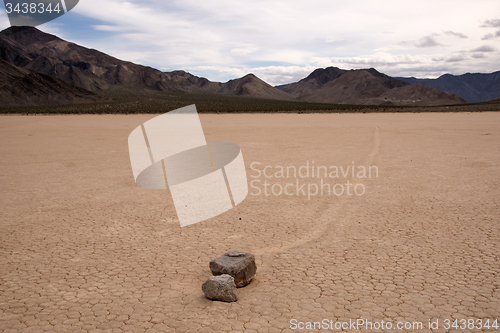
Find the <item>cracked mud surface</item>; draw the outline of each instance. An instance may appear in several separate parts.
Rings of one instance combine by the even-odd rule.
[[[208,141],[231,141],[241,146],[250,182],[256,178],[250,164],[258,161],[260,171],[266,166],[303,166],[308,161],[318,166],[377,165],[379,177],[326,179],[329,183],[364,183],[365,195],[285,196],[255,196],[253,188],[244,202],[221,216],[180,229],[169,191],[141,189],[134,184],[128,155],[127,138],[132,129],[154,116],[5,116],[0,118],[0,203],[0,332],[291,332],[290,319],[309,322],[324,320],[345,321],[361,318],[374,321],[423,322],[425,327],[417,332],[429,332],[428,319],[500,319],[500,113],[494,113],[424,114],[333,114],[199,115]],[[254,253],[258,267],[254,282],[238,291],[239,301],[229,304],[207,300],[201,290],[201,284],[210,276],[209,261],[232,249]],[[269,182],[284,186],[295,179],[270,178]],[[496,330],[464,329],[456,332]],[[434,332],[445,332],[442,326]],[[318,184],[318,179],[305,179]]]

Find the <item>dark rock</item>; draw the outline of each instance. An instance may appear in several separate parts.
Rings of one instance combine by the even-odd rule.
[[[237,291],[236,286],[234,282],[234,278],[227,274],[216,276],[211,276],[207,281],[202,284],[202,289],[206,297],[213,300],[217,300],[227,302],[232,302],[237,301]]]
[[[215,259],[210,262],[210,268],[213,275],[229,274],[233,277],[237,287],[243,287],[250,283],[256,272],[257,268],[255,262],[255,255],[246,252],[230,251],[220,257]]]

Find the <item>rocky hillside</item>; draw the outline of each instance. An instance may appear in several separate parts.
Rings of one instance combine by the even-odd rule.
[[[60,104],[85,103],[96,101],[102,98],[93,93],[84,89],[74,86],[56,78],[29,70],[15,66],[5,61],[0,59],[0,107],[37,105]]]
[[[346,104],[377,105],[421,105],[462,104],[467,102],[456,95],[439,92],[431,87],[421,86],[414,88],[409,88],[409,84],[381,73],[372,68],[359,70],[344,70],[334,67],[323,68],[314,71],[307,77],[295,83],[290,84],[280,89],[301,101]]]
[[[224,84],[222,88],[218,92],[222,94],[237,96],[251,97],[255,96],[259,96],[263,98],[270,99],[289,100],[293,100],[294,98],[288,94],[280,90],[279,90],[260,79],[253,74],[248,74],[243,77],[238,79],[231,80]]]

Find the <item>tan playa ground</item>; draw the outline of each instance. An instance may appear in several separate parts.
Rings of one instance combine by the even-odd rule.
[[[376,323],[423,322],[423,328],[409,328],[398,331],[426,332],[430,318],[444,333],[445,320],[463,319],[500,319],[500,113],[415,114],[261,114],[199,115],[208,140],[236,142],[242,150],[250,182],[257,173],[249,168],[252,162],[259,162],[261,171],[265,166],[301,166],[314,162],[316,166],[378,166],[378,177],[325,179],[326,183],[363,183],[367,192],[363,195],[318,195],[309,199],[303,195],[250,195],[239,206],[219,216],[191,226],[180,228],[169,191],[141,189],[134,184],[127,148],[127,135],[152,115],[58,116],[0,116],[0,332],[287,332],[292,327],[326,319],[331,325],[363,319]],[[256,255],[258,270],[254,282],[238,291],[239,300],[231,304],[206,300],[200,286],[211,275],[207,262],[229,250],[249,251]],[[296,179],[267,179],[277,190]],[[310,178],[299,181],[316,184],[321,180]],[[359,331],[377,331],[363,326]],[[471,331],[496,331],[484,328]]]

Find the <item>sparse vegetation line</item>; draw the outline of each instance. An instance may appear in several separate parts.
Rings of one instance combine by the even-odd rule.
[[[92,103],[57,105],[13,107],[6,107],[0,108],[0,114],[159,114],[195,103],[200,113],[369,113],[376,112],[380,113],[387,112],[467,112],[500,111],[500,103],[490,103],[444,106],[381,106],[314,103],[260,99],[202,94],[170,93],[149,90],[137,91],[118,89],[100,93],[104,100]]]

